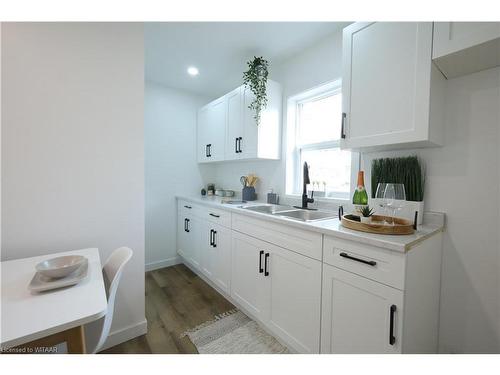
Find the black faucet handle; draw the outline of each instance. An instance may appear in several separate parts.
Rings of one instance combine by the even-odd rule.
[[[315,202],[314,201],[314,197],[313,199],[314,194],[314,190],[311,191],[311,196],[312,197],[308,198],[308,202],[311,203]]]

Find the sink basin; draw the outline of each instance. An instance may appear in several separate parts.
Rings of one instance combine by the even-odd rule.
[[[322,220],[333,219],[337,217],[336,213],[331,213],[327,212],[310,210],[298,209],[291,206],[281,205],[258,205],[254,206],[245,206],[241,208],[251,211],[283,217],[306,222],[317,221]]]
[[[299,209],[299,210],[290,211],[286,212],[277,212],[275,215],[288,218],[307,222],[316,221],[322,220],[333,219],[337,217],[337,215],[333,213],[320,211],[306,210]]]
[[[255,206],[246,206],[242,207],[243,209],[256,212],[268,214],[272,214],[273,215],[279,213],[296,210],[298,210],[290,206],[282,205],[257,205]]]

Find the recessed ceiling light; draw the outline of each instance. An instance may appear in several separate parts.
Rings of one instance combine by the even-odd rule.
[[[188,67],[187,71],[189,75],[194,76],[195,76],[199,74],[199,72],[198,68],[197,68],[193,66],[189,67]]]

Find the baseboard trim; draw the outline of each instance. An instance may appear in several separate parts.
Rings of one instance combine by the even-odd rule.
[[[145,265],[145,272],[146,272],[162,268],[171,266],[182,263],[182,259],[178,256],[177,256],[163,260],[149,263]]]
[[[145,318],[143,321],[138,323],[118,330],[110,333],[101,351],[112,347],[139,336],[141,336],[147,333],[147,321]]]

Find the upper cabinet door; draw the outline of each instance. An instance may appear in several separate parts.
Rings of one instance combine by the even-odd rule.
[[[382,149],[413,147],[434,145],[429,125],[431,90],[431,75],[432,23],[408,22],[401,23],[389,22],[379,23],[355,23],[344,29],[343,34],[343,128],[341,147],[355,149],[371,148]]]
[[[393,288],[340,269],[324,264],[323,269],[323,283],[321,337],[321,353],[344,354],[385,354],[402,352],[403,300],[403,292]]]
[[[433,58],[440,69],[447,78],[452,78],[495,67],[500,65],[500,22],[439,22],[434,24],[433,51]]]
[[[226,160],[231,160],[240,159],[242,154],[242,141],[244,134],[242,104],[243,106],[242,97],[242,93],[243,87],[239,87],[226,95],[227,107],[227,132],[225,154]]]
[[[224,160],[225,156],[226,119],[226,98],[222,97],[210,103],[199,110],[198,115],[198,138],[197,142],[198,146],[198,162],[211,162]]]
[[[434,28],[433,58],[437,58],[466,49],[494,39],[500,38],[500,22],[435,22]]]

